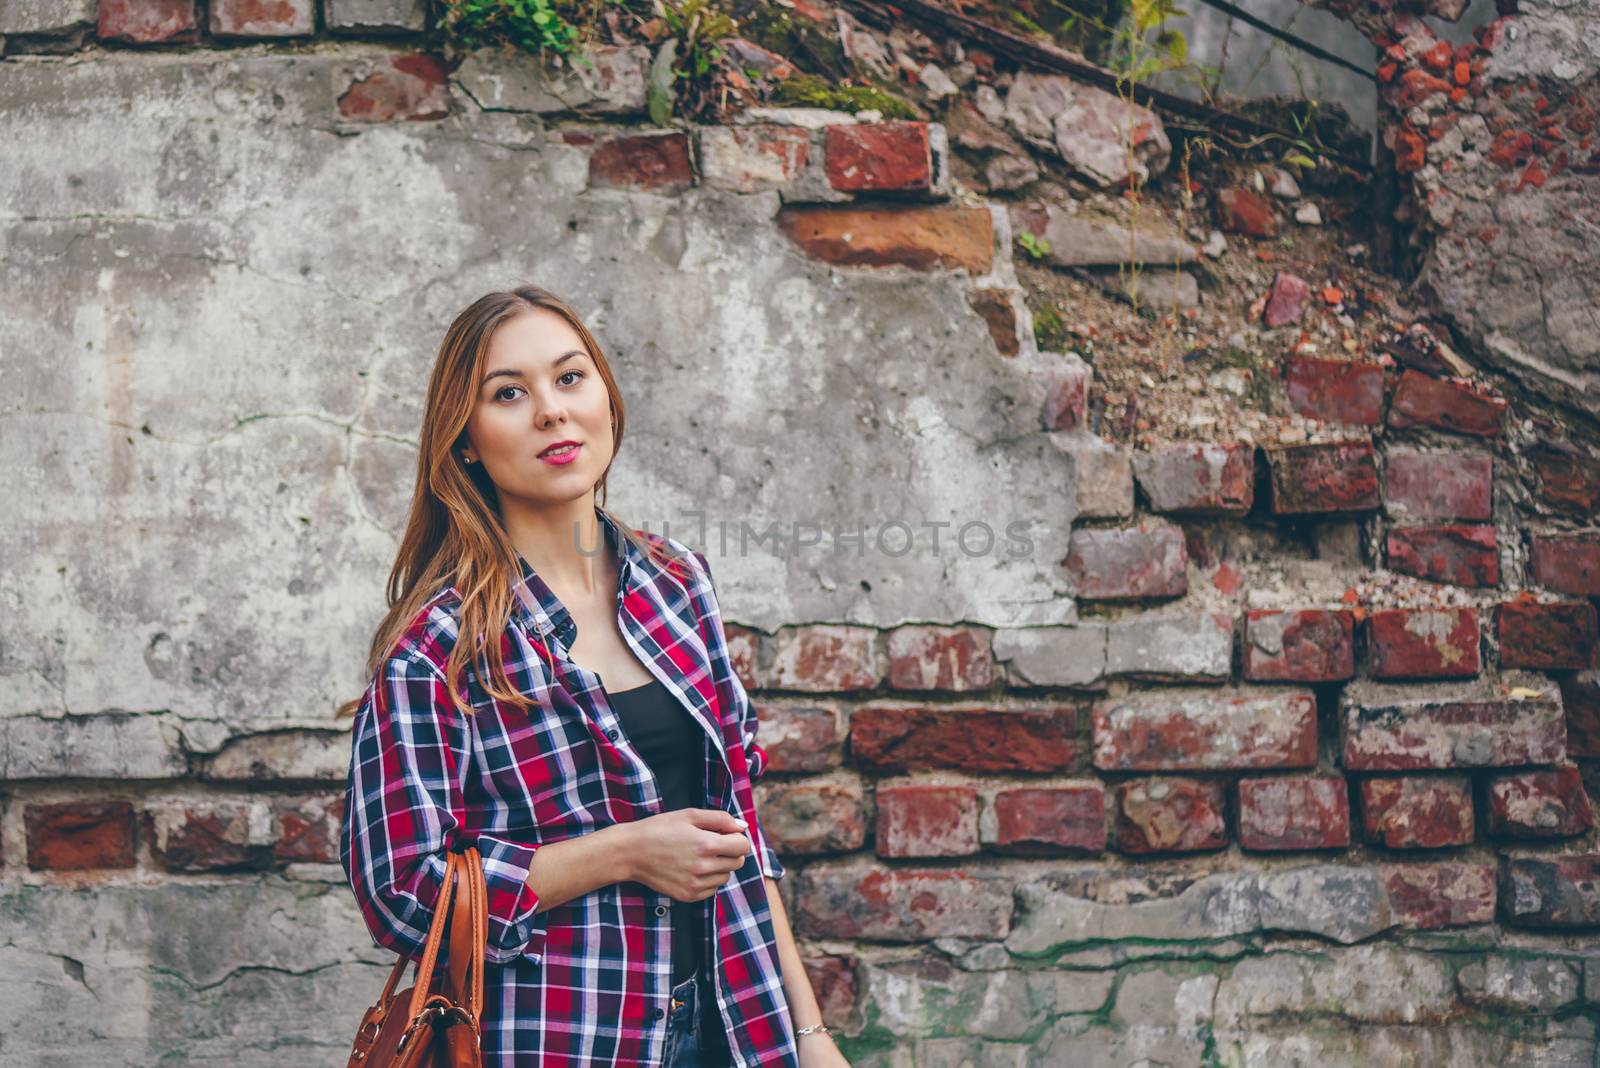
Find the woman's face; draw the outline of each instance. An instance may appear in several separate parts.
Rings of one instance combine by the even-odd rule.
[[[520,498],[535,506],[570,502],[593,489],[613,457],[610,395],[579,335],[562,316],[541,308],[523,312],[500,325],[492,336],[467,429],[468,444],[462,449],[465,458],[482,465],[502,496]],[[578,448],[553,455],[549,450],[561,442],[576,442]]]

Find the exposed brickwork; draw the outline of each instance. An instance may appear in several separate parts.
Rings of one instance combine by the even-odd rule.
[[[971,627],[904,626],[891,631],[888,636],[889,682],[893,688],[905,690],[940,690],[961,692],[988,689],[995,677],[989,630]]]
[[[877,791],[876,853],[883,857],[920,857],[965,856],[978,852],[978,799],[975,789],[969,786],[915,785],[881,785]]]
[[[1570,837],[1588,831],[1595,824],[1593,810],[1578,767],[1568,764],[1554,768],[1495,775],[1489,781],[1489,830],[1491,834],[1530,839]]]
[[[1240,779],[1237,787],[1239,844],[1243,849],[1270,851],[1349,847],[1351,818],[1347,786],[1342,777],[1307,775]]]
[[[1071,770],[1076,759],[1076,713],[1067,707],[1010,711],[961,711],[908,707],[864,707],[852,714],[849,743],[852,762],[863,770],[900,771],[924,768],[948,768],[976,772],[1042,772]]]
[[[1370,510],[1379,507],[1378,476],[1374,451],[1370,440],[1340,443],[1291,446],[1266,450],[1274,514],[1288,515]]]
[[[135,863],[135,817],[133,805],[122,801],[74,802],[26,805],[23,813],[27,842],[27,863],[32,869],[74,870],[132,868]]]
[[[1065,566],[1074,579],[1078,596],[1087,599],[1117,599],[1181,597],[1187,592],[1186,553],[1182,533],[1174,526],[1151,522],[1131,528],[1080,528],[1073,531]]]
[[[1528,690],[1526,694],[1497,693],[1481,685],[1442,684],[1435,686],[1380,687],[1351,685],[1341,697],[1342,763],[1347,770],[1389,770],[1553,764],[1565,756],[1565,731],[1559,694],[1554,684],[1530,685],[1535,680],[1515,677],[1504,682],[1507,689]]]
[[[1374,678],[1393,679],[1449,678],[1476,675],[1480,669],[1480,633],[1476,610],[1469,608],[1439,609],[1396,609],[1373,612],[1368,616],[1369,670]]]
[[[1244,678],[1255,681],[1326,682],[1348,679],[1354,675],[1354,615],[1344,610],[1302,609],[1293,611],[1261,610],[1246,612],[1244,632]]]
[[[1185,689],[1142,693],[1096,702],[1092,711],[1095,766],[1105,770],[1189,770],[1235,768],[1307,767],[1316,764],[1316,702],[1312,693],[1300,691],[1245,690],[1219,692]]]
[[[1463,520],[1478,521],[1491,519],[1492,459],[1488,454],[1452,453],[1404,449],[1389,449],[1385,459],[1383,502],[1386,512],[1395,519],[1407,522]]]
[[[1051,787],[1005,789],[996,793],[993,802],[996,830],[993,847],[999,852],[1033,855],[1050,855],[1104,850],[1107,841],[1105,787],[1097,782]]]
[[[1597,630],[1596,607],[1590,602],[1544,603],[1517,600],[1495,606],[1494,615],[1500,662],[1503,667],[1519,667],[1546,670],[1579,670],[1596,666]]]
[[[1371,426],[1379,425],[1383,412],[1385,373],[1383,367],[1375,363],[1347,360],[1300,358],[1287,361],[1286,387],[1289,400],[1301,414],[1330,423]]]
[[[771,643],[776,650],[768,684],[774,688],[818,692],[870,689],[876,687],[885,675],[882,659],[877,650],[877,632],[871,628],[837,625],[786,628],[780,630]]]
[[[1398,428],[1421,426],[1483,437],[1497,437],[1503,433],[1503,421],[1507,405],[1504,399],[1491,395],[1467,381],[1439,379],[1408,369],[1403,374],[1395,391],[1388,415],[1388,425]]]
[[[1224,848],[1228,842],[1222,787],[1218,783],[1174,778],[1158,778],[1119,783],[1115,791],[1115,844],[1120,851],[1133,854],[1203,851]]]
[[[1491,587],[1499,584],[1499,557],[1494,527],[1486,525],[1449,524],[1435,527],[1393,527],[1387,534],[1385,548],[1388,565],[1392,570],[1437,582],[1472,587]]]
[[[903,121],[830,126],[825,129],[825,163],[828,182],[834,189],[847,192],[930,191],[934,183],[934,161],[928,123]]]
[[[1395,849],[1440,847],[1470,844],[1474,837],[1473,807],[1470,780],[1465,776],[1404,776],[1406,777],[1365,779],[1360,785],[1363,829],[1368,841]]]
[[[785,205],[775,220],[781,231],[812,257],[827,263],[844,266],[904,266],[922,270],[963,268],[975,276],[989,271],[993,261],[993,222],[986,209],[963,207],[842,207]]]

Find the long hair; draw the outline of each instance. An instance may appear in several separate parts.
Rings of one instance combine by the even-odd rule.
[[[504,665],[505,636],[521,568],[501,520],[498,491],[482,464],[463,465],[456,449],[466,443],[466,432],[493,332],[506,321],[534,309],[546,309],[563,317],[579,335],[607,389],[615,419],[613,464],[624,436],[625,406],[608,362],[595,338],[567,304],[539,286],[522,285],[482,295],[456,317],[444,335],[430,379],[420,435],[417,474],[408,520],[387,583],[388,609],[373,638],[367,669],[370,678],[387,659],[423,606],[443,589],[454,586],[460,597],[456,639],[447,663],[446,680],[453,705],[469,716],[474,710],[462,698],[460,680],[469,662],[488,669],[479,678],[489,695],[528,711],[533,702],[510,681]],[[644,536],[603,507],[610,463],[596,484],[600,509],[637,548],[674,575],[687,566],[662,538]],[[337,706],[335,719],[355,714],[364,698],[358,697]]]

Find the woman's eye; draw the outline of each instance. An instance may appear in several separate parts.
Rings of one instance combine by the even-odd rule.
[[[509,385],[502,388],[496,392],[495,397],[497,399],[501,399],[504,394],[507,390],[515,390],[523,388],[519,386]]]
[[[574,370],[563,373],[561,376],[558,376],[558,382],[569,375],[574,375],[581,379],[582,375],[582,372]]]

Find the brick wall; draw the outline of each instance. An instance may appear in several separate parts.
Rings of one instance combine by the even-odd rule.
[[[730,448],[723,472],[746,495],[864,486],[863,502],[932,498],[883,474],[884,445],[935,465],[977,455],[936,486],[970,515],[1032,493],[1060,523],[1048,574],[957,589],[979,609],[949,609],[940,573],[906,570],[850,605],[861,576],[834,574],[830,599],[788,574],[789,608],[775,608],[774,579],[722,563],[732,643],[772,760],[757,806],[791,873],[781,885],[826,1014],[855,1065],[1593,1063],[1600,989],[1600,850],[1590,798],[1600,771],[1600,537],[1591,427],[1494,368],[1463,376],[1425,329],[1335,359],[1306,340],[1320,294],[1281,271],[1258,305],[1208,284],[1205,299],[1265,339],[1258,406],[1273,432],[1137,436],[1100,417],[1106,362],[1040,350],[1011,252],[1016,202],[973,195],[945,124],[777,109],[732,126],[642,127],[648,48],[597,51],[600,76],[549,82],[506,57],[431,52],[422,8],[390,3],[148,4],[49,0],[5,9],[0,87],[15,129],[87,142],[139,79],[156,79],[158,118],[112,119],[160,132],[167,167],[146,180],[144,152],[124,147],[66,180],[42,143],[8,182],[18,301],[1,342],[29,335],[96,388],[68,403],[41,360],[21,391],[42,416],[64,405],[72,419],[13,446],[12,469],[103,473],[109,485],[62,483],[80,515],[11,518],[4,529],[37,560],[1,586],[24,639],[2,647],[13,699],[0,713],[0,890],[15,1046],[42,1064],[71,1024],[66,1057],[124,1064],[305,1058],[337,1063],[388,962],[367,941],[336,866],[337,823],[349,741],[319,710],[353,684],[413,457],[405,396],[447,308],[438,279],[465,286],[534,264],[556,277],[589,242],[623,251],[572,285],[603,314],[658,299],[637,319],[616,311],[618,347],[735,355],[652,381],[649,359],[623,360],[667,413],[692,397],[673,378],[738,382],[752,351],[771,382],[860,374],[772,437],[775,449],[844,441],[838,468],[812,454],[795,477]],[[227,352],[279,346],[261,388],[290,395],[263,419],[220,380],[189,417],[176,384],[229,369]],[[752,303],[811,320],[729,320],[710,261],[760,278]],[[378,340],[351,395],[341,346],[317,331],[350,315]],[[867,380],[905,436],[851,445]],[[1262,258],[1242,191],[1228,185],[1212,206],[1219,226]],[[70,264],[69,281],[24,278],[37,246]],[[548,221],[563,243],[545,254],[502,233]],[[753,423],[693,407],[726,441],[748,441]],[[813,402],[797,384],[791,396],[737,394],[776,413]],[[304,321],[293,311],[323,282],[341,297]],[[672,486],[696,463],[662,454],[650,476]],[[229,245],[265,212],[290,232]],[[196,149],[209,125],[251,152]],[[331,264],[310,265],[347,231],[361,233]],[[825,359],[806,364],[807,329],[825,340]],[[124,190],[100,164],[133,171]],[[529,205],[514,227],[495,210]]]

